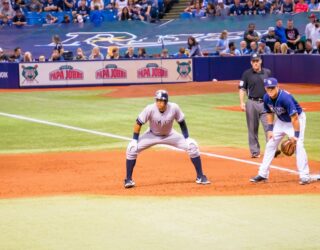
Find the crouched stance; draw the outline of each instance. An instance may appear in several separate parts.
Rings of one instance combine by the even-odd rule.
[[[124,183],[125,188],[130,188],[135,186],[135,183],[132,178],[133,170],[136,163],[136,158],[140,152],[152,146],[159,144],[164,144],[176,147],[183,150],[187,151],[195,168],[197,176],[196,183],[201,184],[209,184],[207,177],[203,174],[201,160],[198,146],[195,140],[190,139],[186,123],[184,119],[184,115],[178,105],[169,101],[169,97],[167,91],[163,90],[158,90],[155,95],[155,103],[148,105],[139,115],[136,121],[134,128],[133,140],[128,145],[126,153],[126,169],[127,173]],[[181,135],[173,129],[173,123],[175,119],[179,123],[182,133]],[[140,136],[140,131],[143,124],[147,123],[149,121],[149,128],[145,133]]]

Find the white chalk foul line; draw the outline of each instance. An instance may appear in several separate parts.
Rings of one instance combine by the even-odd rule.
[[[104,132],[100,132],[98,131],[81,128],[79,127],[71,126],[59,123],[51,122],[43,120],[31,118],[19,115],[12,114],[0,112],[0,115],[3,116],[26,121],[53,126],[72,130],[77,131],[84,132],[97,135],[102,136],[113,138],[130,141],[132,138],[117,135]],[[201,155],[205,155],[211,157],[234,161],[258,166],[261,164],[260,163],[247,160],[215,154],[207,152],[201,152],[200,151]],[[298,171],[293,170],[282,167],[271,165],[271,168],[290,173],[294,174],[298,174]],[[163,147],[178,151],[183,151],[183,150],[167,145],[160,145]]]

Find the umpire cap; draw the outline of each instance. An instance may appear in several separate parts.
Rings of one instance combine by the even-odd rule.
[[[164,100],[162,101],[168,102],[169,98],[168,93],[166,90],[159,90],[157,91],[156,91],[155,95],[155,99],[158,100]]]

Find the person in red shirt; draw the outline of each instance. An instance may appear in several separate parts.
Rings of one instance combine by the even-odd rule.
[[[299,2],[295,4],[294,8],[294,12],[297,13],[308,12],[309,8],[307,2],[306,4],[304,0],[299,0]]]

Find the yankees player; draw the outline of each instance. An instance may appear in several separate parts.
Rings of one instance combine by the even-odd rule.
[[[304,146],[304,135],[306,123],[306,116],[299,104],[291,94],[279,88],[277,79],[273,78],[268,78],[263,81],[267,93],[264,96],[264,108],[267,113],[268,131],[268,143],[267,141],[265,152],[262,163],[260,166],[258,175],[250,179],[251,182],[257,182],[266,181],[269,176],[269,170],[272,159],[273,160],[275,152],[282,138],[287,134],[291,140],[296,141],[296,162],[299,173],[301,186],[310,183],[309,167],[308,164],[307,155]],[[274,123],[274,113],[276,114],[278,119]]]
[[[178,105],[169,101],[169,97],[167,91],[163,90],[158,90],[155,95],[155,103],[148,105],[139,115],[136,121],[134,128],[133,140],[128,145],[126,155],[126,178],[124,181],[124,187],[129,188],[134,187],[135,183],[132,179],[133,170],[136,163],[137,155],[142,151],[157,144],[167,144],[187,151],[195,168],[197,176],[196,183],[201,184],[210,184],[210,182],[203,173],[199,149],[197,144],[194,140],[190,138],[185,120],[184,119],[184,115]],[[175,119],[178,122],[182,131],[182,135],[173,130],[173,123]],[[142,125],[149,122],[149,128],[143,135],[139,136]]]

